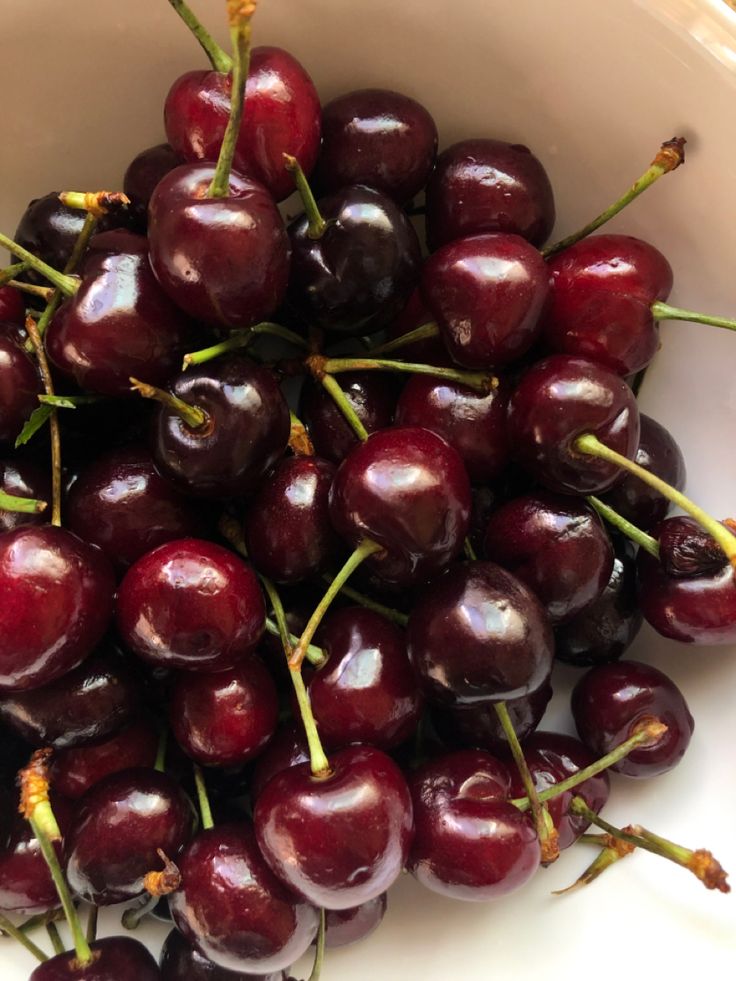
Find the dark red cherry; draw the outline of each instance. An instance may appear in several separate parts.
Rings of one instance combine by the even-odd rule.
[[[108,905],[133,899],[144,891],[143,880],[147,873],[161,868],[160,850],[173,861],[191,837],[194,827],[194,814],[190,800],[172,776],[149,769],[140,768],[112,774],[94,785],[83,797],[71,829],[65,840],[66,872],[70,886],[79,897],[98,905]]]
[[[257,47],[252,50],[246,89],[243,120],[234,159],[235,169],[265,185],[276,200],[282,200],[293,192],[293,180],[284,168],[283,153],[296,157],[305,172],[312,171],[320,146],[320,101],[312,80],[300,63],[285,50],[274,47]],[[164,113],[167,138],[175,151],[188,160],[217,160],[229,117],[231,100],[231,76],[215,71],[191,71],[175,81],[167,96]]]
[[[398,878],[406,861],[413,828],[411,798],[403,775],[392,759],[379,750],[366,746],[351,746],[331,755],[329,775],[314,777],[309,764],[300,764],[277,773],[264,787],[255,805],[254,824],[259,846],[270,866],[283,882],[315,904],[327,909],[343,909],[356,906],[380,895]]]
[[[156,758],[159,739],[159,729],[147,716],[134,721],[104,740],[91,744],[59,751],[54,754],[51,767],[51,784],[57,792],[70,799],[79,799],[93,786],[107,776],[124,770],[143,767],[153,767]]]
[[[636,661],[620,661],[594,667],[579,679],[572,693],[572,712],[580,738],[597,757],[608,753],[631,736],[639,723],[655,717],[669,728],[653,745],[636,748],[610,769],[631,777],[646,778],[666,772],[678,764],[687,749],[694,727],[694,722],[682,693],[670,678],[654,667]]]
[[[384,917],[387,907],[387,896],[385,893],[356,907],[342,910],[325,910],[325,947],[332,949],[349,945],[365,939],[378,928]]]
[[[438,325],[442,339],[454,361],[465,367],[474,369],[501,368],[516,361],[529,351],[539,337],[541,316],[549,294],[549,273],[540,252],[519,236],[506,234],[484,234],[461,238],[446,244],[426,261],[422,275],[422,291],[430,311]]]
[[[667,483],[679,490],[684,488],[686,477],[685,461],[679,446],[669,432],[660,423],[640,412],[640,431],[639,446],[634,458],[636,463],[655,474]],[[644,531],[650,531],[666,517],[671,506],[670,501],[632,474],[626,474],[604,497],[605,502],[622,516]]]
[[[631,459],[635,456],[639,438],[639,414],[635,397],[625,381],[594,362],[562,355],[555,355],[538,362],[523,375],[510,400],[508,422],[510,438],[516,460],[525,470],[551,491],[578,494],[596,494],[610,488],[622,475],[618,466],[578,451],[574,444],[579,436],[590,433],[610,448]]]
[[[25,320],[26,304],[23,293],[11,286],[2,286],[0,289],[0,325],[0,334],[6,325],[9,327],[14,326],[22,326]]]
[[[29,460],[14,458],[0,459],[0,491],[12,496],[51,502],[51,482],[49,472]],[[33,524],[40,524],[48,518],[43,514],[27,514],[0,510],[0,533],[12,530],[22,525]]]
[[[286,981],[286,975],[280,971],[264,975],[260,974],[256,975],[229,971],[213,963],[203,956],[178,930],[174,929],[167,936],[161,953],[160,966],[162,981]]]
[[[617,660],[629,647],[638,633],[642,623],[642,616],[637,599],[636,574],[636,562],[633,547],[627,541],[619,540],[614,543],[615,551],[613,566],[608,582],[599,596],[580,613],[564,624],[555,628],[555,656],[557,660],[583,667]]]
[[[328,657],[326,663],[318,668],[309,683],[310,702],[321,737],[328,747],[338,748],[351,743],[367,743],[385,750],[397,747],[412,735],[419,721],[422,703],[415,675],[408,658],[404,632],[381,615],[360,607],[349,607],[330,614],[320,627],[319,642]]]
[[[0,849],[0,910],[22,916],[35,916],[57,908],[59,904],[58,895],[39,844],[32,831],[30,825],[17,811],[17,793],[9,811],[10,823],[9,836]],[[62,833],[66,835],[73,817],[73,811],[70,802],[52,792],[52,805]],[[62,860],[62,845],[59,841],[54,845],[58,858]]]
[[[438,434],[457,450],[462,459],[471,480],[478,483],[495,480],[507,467],[511,453],[506,431],[506,420],[508,401],[508,387],[503,381],[488,393],[483,394],[460,384],[427,375],[418,374],[411,377],[400,395],[396,412],[396,425],[424,427]]]
[[[319,917],[317,910],[285,887],[273,873],[259,851],[252,828],[248,822],[242,821],[237,824],[221,825],[198,835],[187,847],[177,863],[182,875],[182,887],[170,896],[169,903],[176,926],[200,953],[219,966],[235,972],[246,972],[261,975],[286,969],[307,950],[318,929]]]
[[[437,128],[429,112],[414,99],[394,91],[374,88],[356,90],[335,98],[322,108],[322,146],[314,178],[321,193],[335,191],[347,185],[362,184],[383,191],[400,203],[406,202],[423,189],[435,160],[438,139]]]
[[[28,981],[160,981],[161,975],[155,960],[146,947],[138,941],[125,937],[109,937],[90,944],[94,959],[89,966],[81,966],[74,951],[58,955],[36,967]]]
[[[0,336],[0,445],[6,442],[12,444],[21,431],[25,423],[33,411],[39,406],[38,395],[44,391],[38,370],[33,361],[14,340]]]
[[[469,480],[459,454],[441,438],[425,428],[402,427],[375,433],[351,452],[339,468],[331,489],[330,512],[335,529],[354,547],[365,537],[375,540],[386,550],[369,557],[365,565],[388,583],[405,586],[426,580],[446,567],[459,552],[468,529],[471,502]]]
[[[667,575],[677,578],[691,578],[719,571],[728,564],[728,557],[716,540],[690,516],[678,515],[661,522],[657,529],[657,537],[659,548],[659,561]],[[726,527],[734,522],[723,522]]]
[[[441,153],[427,187],[427,232],[430,248],[434,249],[454,239],[485,232],[500,232],[520,235],[536,246],[542,245],[551,232],[555,218],[554,196],[547,174],[539,160],[524,146],[491,139],[470,139],[454,144]]]
[[[433,317],[426,304],[421,290],[418,286],[411,294],[404,308],[388,327],[388,340],[395,340],[412,331],[433,321]],[[436,335],[427,339],[411,343],[402,347],[392,355],[411,362],[442,366],[453,366],[454,363],[440,337]]]
[[[338,465],[360,441],[331,397],[318,382],[308,376],[302,388],[299,411],[300,417],[307,426],[316,451],[318,455]],[[388,427],[393,423],[396,406],[397,391],[382,372],[346,372],[339,375],[339,384],[354,411],[369,434]]]
[[[127,572],[119,588],[117,600],[117,623],[121,638],[127,647],[150,664],[194,671],[224,670],[231,667],[254,650],[263,632],[265,623],[265,604],[255,572],[240,557],[219,545],[199,539],[183,539],[159,547],[138,560]]]
[[[296,583],[319,574],[330,565],[339,549],[339,542],[330,522],[328,505],[329,493],[335,473],[334,464],[317,457],[296,456],[282,459],[262,482],[254,498],[247,506],[244,529],[249,558],[260,572],[278,583]]]
[[[470,562],[456,567],[422,591],[410,615],[408,631],[409,653],[428,695],[441,705],[460,705],[516,699],[533,692],[546,682],[551,670],[553,654],[552,630],[543,607],[531,591],[515,576],[490,562]]]
[[[299,722],[291,722],[278,729],[271,742],[257,760],[253,773],[250,787],[252,798],[256,800],[270,779],[278,773],[293,766],[309,761],[309,747],[302,727]]]
[[[613,546],[597,514],[583,502],[540,490],[509,501],[492,514],[484,537],[484,553],[486,557],[512,572],[528,586],[541,601],[553,625],[565,623],[581,612],[599,597],[609,580],[614,558]]]
[[[329,331],[355,336],[373,333],[388,325],[401,310],[419,279],[421,259],[419,240],[410,220],[395,202],[381,191],[355,184],[319,199],[319,209],[328,226],[319,239],[310,238],[307,216],[296,219],[288,228],[293,251],[289,295],[290,302],[305,320]]]
[[[67,525],[80,537],[102,549],[118,572],[123,572],[138,559],[159,545],[182,538],[196,537],[205,531],[206,525],[199,507],[189,500],[172,484],[158,474],[150,453],[145,447],[136,445],[119,448],[98,457],[80,472],[69,494],[66,511]]]
[[[521,888],[533,875],[540,863],[539,841],[529,816],[507,802],[510,789],[510,775],[504,764],[481,750],[466,750],[438,757],[424,765],[411,776],[410,784],[415,816],[415,835],[409,857],[408,868],[421,883],[432,891],[454,899],[481,901],[499,898]]]
[[[152,450],[155,462],[161,473],[188,493],[201,497],[218,498],[240,496],[256,487],[286,449],[290,430],[289,409],[273,374],[265,367],[243,357],[226,357],[178,375],[170,387],[175,396],[202,409],[207,414],[207,422],[199,429],[192,429],[172,409],[162,406],[155,413],[152,438]]]
[[[169,720],[177,742],[187,755],[202,765],[223,767],[240,765],[258,755],[268,743],[277,726],[279,707],[276,687],[267,670],[257,658],[250,658],[231,669],[211,674],[181,674],[175,683],[170,703]]]
[[[0,691],[22,690],[47,685],[79,665],[102,639],[111,618],[114,584],[112,569],[102,553],[66,530],[52,526],[32,526],[26,525],[0,536]]]
[[[552,278],[551,299],[544,318],[543,340],[550,351],[590,359],[623,376],[638,372],[650,363],[659,346],[658,330],[651,308],[654,301],[668,299],[673,283],[672,269],[664,256],[648,242],[625,235],[605,234],[585,238],[551,258],[548,265]]]
[[[159,182],[172,170],[184,162],[183,158],[166,142],[143,150],[131,161],[124,174],[123,189],[131,203],[130,207],[132,214],[140,228],[145,229],[147,225],[148,207],[152,194]]]

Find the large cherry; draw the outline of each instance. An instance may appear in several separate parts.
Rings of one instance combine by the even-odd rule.
[[[36,465],[33,461],[22,459],[17,457],[0,459],[0,492],[16,497],[49,502],[51,498],[51,481],[47,470]],[[31,524],[39,524],[46,520],[43,514],[12,512],[0,510],[0,533],[12,530],[22,525]]]
[[[147,223],[149,202],[155,188],[168,173],[185,161],[167,142],[147,148],[139,153],[128,166],[124,176],[123,189],[130,202],[131,211],[139,227],[145,230]]]
[[[161,975],[155,960],[147,948],[139,942],[127,937],[108,937],[91,944],[93,959],[88,965],[79,964],[77,954],[73,951],[55,956],[35,968],[28,981],[160,981]]]
[[[25,423],[33,411],[39,406],[38,397],[43,391],[40,375],[36,366],[31,359],[13,339],[0,336],[0,443],[12,443],[20,433]]]
[[[203,956],[178,930],[174,929],[167,936],[161,954],[160,965],[162,981],[286,981],[286,975],[283,971],[272,972],[267,975],[256,975],[230,971],[215,964]]]

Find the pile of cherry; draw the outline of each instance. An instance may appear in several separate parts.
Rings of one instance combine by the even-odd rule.
[[[595,857],[576,887],[635,849],[680,863],[708,887],[728,891],[725,874],[709,852],[684,848],[638,825],[617,829],[598,815],[609,796],[609,768],[632,779],[655,777],[680,763],[694,728],[685,698],[668,676],[644,663],[621,659],[645,619],[661,634],[686,644],[736,642],[736,536],[681,494],[686,472],[679,448],[663,426],[640,414],[630,380],[653,360],[661,320],[680,318],[733,327],[733,322],[669,307],[673,271],[653,245],[623,235],[589,234],[683,159],[683,140],[669,140],[631,190],[578,234],[544,249],[555,219],[552,189],[540,161],[526,148],[492,139],[465,140],[437,155],[437,130],[426,108],[395,91],[359,90],[321,106],[309,76],[290,53],[249,44],[254,3],[228,2],[233,57],[219,48],[183,2],[169,0],[209,55],[213,67],[178,78],[165,101],[166,144],[142,152],[126,171],[124,192],[55,192],[30,203],[17,231],[0,295],[0,924],[40,960],[33,981],[279,978],[315,943],[315,979],[325,950],[365,938],[383,919],[388,889],[405,868],[430,890],[459,900],[486,901],[510,894],[582,837]],[[174,921],[159,965],[131,935],[96,940],[94,910],[120,902],[127,930],[149,915]],[[578,738],[537,730],[549,699],[554,659],[585,668],[571,696]],[[297,187],[305,213],[286,224],[277,205]],[[66,952],[55,922],[67,917],[75,948]],[[45,926],[56,952],[50,959],[34,933]],[[81,929],[77,902],[92,904],[89,929]],[[417,230],[424,219],[430,255],[424,259]],[[667,517],[672,501],[686,516]]]

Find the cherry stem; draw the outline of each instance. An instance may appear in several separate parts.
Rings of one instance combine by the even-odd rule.
[[[86,929],[86,936],[88,943],[93,944],[97,938],[99,908],[95,905],[91,905],[89,910]]]
[[[16,279],[16,277],[21,275],[27,271],[29,267],[27,262],[19,262],[3,269],[0,273],[0,287],[4,287]]]
[[[727,881],[727,875],[711,853],[703,849],[691,850],[653,833],[638,825],[634,825],[621,829],[611,825],[590,808],[581,797],[572,797],[569,808],[570,813],[583,818],[606,832],[614,838],[628,843],[664,858],[690,871],[709,889],[727,893],[731,891]]]
[[[732,565],[736,566],[736,537],[723,524],[712,517],[683,494],[646,469],[606,446],[592,434],[586,434],[575,439],[575,448],[579,451],[618,465],[638,477],[646,484],[659,492],[665,497],[695,519],[698,523],[722,548]]]
[[[251,47],[251,20],[256,8],[256,0],[228,0],[228,13],[233,53],[233,61],[231,85],[231,102],[230,115],[223,139],[213,179],[208,191],[208,198],[225,198],[228,194],[234,156],[243,118],[247,79],[249,70]]]
[[[289,447],[296,456],[315,456],[315,450],[305,426],[293,412],[290,412],[290,434],[288,444]]]
[[[46,931],[56,955],[60,955],[65,953],[66,948],[55,922],[50,922],[45,925]]]
[[[340,590],[342,594],[365,608],[377,613],[400,626],[405,628],[408,624],[409,616],[395,609],[380,603],[347,585],[343,585]],[[324,573],[322,577],[328,584],[334,582],[334,577],[328,573]]]
[[[642,721],[631,736],[613,750],[590,765],[577,771],[569,777],[551,786],[545,790],[537,793],[537,799],[542,803],[559,796],[602,772],[621,760],[638,747],[656,744],[667,731],[667,726],[658,719],[651,718]],[[524,812],[530,805],[530,797],[511,799],[512,804]]]
[[[71,276],[61,273],[0,232],[0,245],[27,263],[28,267],[46,278],[66,296],[73,296],[79,288],[79,281]]]
[[[287,153],[283,153],[284,166],[288,173],[293,176],[297,191],[301,199],[308,222],[307,233],[308,238],[316,241],[323,237],[330,223],[323,218],[316,200],[303,169],[296,157]]]
[[[498,379],[487,372],[475,372],[416,363],[374,358],[328,358],[318,355],[312,355],[307,360],[307,366],[313,374],[319,375],[319,373],[334,374],[351,371],[380,370],[414,374],[424,374],[459,383],[482,393],[487,393],[498,387]]]
[[[625,535],[632,541],[650,554],[655,558],[659,559],[659,545],[656,539],[642,530],[626,519],[604,502],[595,496],[586,496],[586,501],[599,515],[603,519]]]
[[[193,405],[162,389],[131,377],[130,379],[132,389],[136,391],[145,398],[156,400],[170,410],[179,416],[189,428],[196,431],[204,427],[209,420],[208,414],[197,406]]]
[[[371,349],[371,356],[388,354],[417,342],[436,337],[439,335],[439,326],[434,322],[428,322],[405,333],[383,344]]]
[[[204,51],[213,67],[216,71],[226,74],[232,69],[232,60],[222,47],[216,42],[184,0],[169,0],[169,3],[189,29]]]
[[[470,539],[467,536],[464,541],[463,549],[466,556],[469,561],[477,561],[477,555]]]
[[[112,192],[103,190],[92,192],[79,192],[69,191],[61,192],[58,196],[62,204],[74,210],[83,210],[97,218],[105,216],[112,210],[127,209],[130,204],[130,199],[122,192]]]
[[[87,249],[90,239],[97,229],[98,219],[94,214],[87,214],[84,224],[77,238],[71,255],[64,269],[66,275],[74,272],[78,266]],[[64,298],[63,292],[57,288],[54,295],[48,303],[37,324],[39,336],[43,337],[47,328],[61,303]]]
[[[548,258],[569,247],[589,235],[608,222],[661,177],[679,167],[685,160],[684,147],[687,141],[681,137],[675,137],[661,144],[660,149],[649,167],[621,197],[589,223],[576,232],[541,250],[543,257]]]
[[[307,649],[306,659],[313,665],[318,667],[325,663],[327,658],[322,648],[312,644],[310,644]],[[281,636],[277,624],[268,617],[266,620],[266,630],[273,636]],[[291,648],[298,643],[299,638],[289,632],[288,636]]]
[[[137,930],[141,923],[155,908],[159,901],[160,897],[152,895],[146,895],[138,904],[125,910],[121,918],[121,923],[124,928],[129,931],[133,931]]]
[[[0,928],[3,932],[23,946],[28,952],[40,962],[43,963],[49,960],[49,956],[27,937],[23,931],[9,920],[4,914],[0,912]]]
[[[370,539],[365,538],[359,544],[333,579],[325,593],[309,620],[289,661],[291,667],[296,669],[300,667],[305,657],[307,648],[328,609],[344,585],[352,574],[369,556],[384,550],[382,546]]]
[[[47,287],[29,283],[22,282],[15,280],[11,280],[8,285],[26,294],[40,297],[48,302],[56,291],[51,287]]]
[[[614,838],[610,835],[583,835],[577,840],[590,844],[598,845],[601,849],[598,855],[574,883],[567,887],[553,891],[553,895],[563,895],[577,890],[591,883],[611,866],[635,851],[635,845]]]
[[[368,433],[349,400],[336,379],[332,375],[324,374],[316,376],[331,397],[359,440],[364,442],[368,437]]]
[[[51,444],[52,488],[52,506],[51,525],[61,527],[61,501],[62,485],[61,442],[57,408],[53,408],[49,417]],[[51,373],[42,340],[35,321],[29,316],[26,320],[26,328],[37,358],[46,395],[51,397],[55,395]]]
[[[197,794],[202,826],[204,830],[209,830],[215,827],[203,772],[200,766],[195,763],[193,769],[195,784]]]
[[[308,981],[319,981],[324,961],[325,951],[326,923],[326,914],[324,909],[320,909],[320,920],[316,943],[316,949],[313,967]]]
[[[23,921],[18,927],[20,931],[27,934],[41,927],[45,927],[48,922],[65,920],[63,909],[58,908],[44,913],[33,916]]]
[[[237,331],[223,341],[209,347],[184,355],[182,370],[187,370],[190,366],[206,363],[232,351],[246,348],[261,335],[274,336],[304,350],[308,350],[308,345],[305,340],[293,331],[276,323],[268,322],[262,322],[242,331]]]
[[[38,500],[19,497],[7,494],[0,489],[0,511],[16,513],[38,514],[44,512],[48,506],[46,502]]]
[[[559,855],[558,836],[556,830],[548,824],[542,804],[507,708],[506,702],[495,702],[494,707],[527,794],[527,803],[530,808],[542,851],[542,864],[551,864]]]
[[[722,317],[709,315],[676,307],[658,301],[652,304],[651,310],[655,320],[674,320],[694,322],[731,330],[736,330],[736,320]]]
[[[168,745],[169,732],[167,724],[162,724],[157,747],[157,752],[154,764],[154,768],[157,772],[164,773],[165,769],[166,757]]]

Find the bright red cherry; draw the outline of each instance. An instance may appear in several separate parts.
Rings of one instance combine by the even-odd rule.
[[[162,981],[287,981],[285,973],[280,971],[264,975],[257,975],[228,971],[205,958],[178,930],[174,929],[167,936],[161,954],[160,965]]]
[[[0,336],[0,445],[6,442],[12,444],[21,431],[25,423],[33,411],[39,406],[38,395],[44,391],[38,370],[33,361],[13,339]]]
[[[0,491],[11,496],[51,502],[51,482],[48,470],[38,466],[34,462],[14,457],[0,460]],[[22,525],[43,523],[46,519],[45,515],[14,512],[0,510],[0,533],[12,530]]]
[[[172,170],[184,163],[183,159],[167,142],[143,150],[132,160],[125,172],[123,184],[124,192],[131,202],[130,208],[139,226],[143,229],[147,227],[148,207],[153,192],[160,181]]]
[[[54,956],[34,969],[28,981],[160,981],[161,975],[155,960],[146,947],[138,941],[125,937],[109,937],[90,944],[94,960],[87,966],[80,965],[74,951]]]

